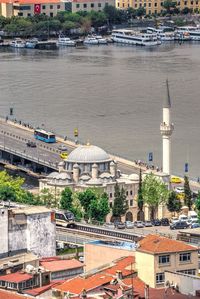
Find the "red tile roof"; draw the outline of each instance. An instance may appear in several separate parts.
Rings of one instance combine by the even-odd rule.
[[[16,273],[7,274],[7,275],[0,276],[0,281],[4,281],[9,282],[17,283],[25,281],[31,279],[33,276],[29,274],[20,272],[16,272]]]
[[[16,294],[16,293],[5,290],[1,290],[0,288],[0,299],[24,299],[28,297],[24,297],[23,295]]]
[[[139,242],[139,246],[137,250],[138,251],[150,253],[155,254],[159,253],[174,252],[190,251],[194,251],[198,250],[197,247],[186,244],[184,242],[170,239],[165,237],[162,237],[158,235],[149,235],[147,236]]]
[[[129,257],[121,258],[114,262],[114,265],[101,271],[96,274],[86,277],[87,278],[81,277],[76,277],[63,283],[55,288],[57,290],[63,291],[65,292],[69,291],[71,293],[79,295],[82,291],[84,289],[87,291],[92,290],[109,283],[113,280],[113,276],[116,277],[116,272],[118,271],[122,271],[123,276],[126,276],[131,274],[131,264],[134,263],[135,259],[133,256],[127,256]]]
[[[24,290],[24,293],[32,296],[37,296],[45,292],[55,286],[60,284],[64,282],[64,281],[60,282],[53,282],[45,286],[44,286],[37,288],[32,289]]]
[[[44,261],[40,261],[40,265],[46,269],[52,272],[56,272],[64,270],[74,269],[77,268],[82,268],[84,264],[75,259],[70,259],[72,260],[62,260]]]

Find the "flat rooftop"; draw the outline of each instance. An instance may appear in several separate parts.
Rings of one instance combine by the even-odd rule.
[[[47,213],[51,212],[51,210],[45,207],[41,206],[31,206],[31,207],[15,208],[13,208],[11,209],[14,214],[23,214],[27,215],[36,214]]]
[[[137,247],[136,243],[134,242],[119,241],[107,240],[98,240],[94,241],[88,242],[88,244],[92,244],[94,245],[108,247],[112,248],[128,250],[133,251],[131,250],[135,251]]]

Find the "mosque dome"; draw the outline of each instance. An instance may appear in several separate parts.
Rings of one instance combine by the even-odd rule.
[[[129,179],[132,181],[139,181],[139,175],[135,173],[133,173],[129,175]]]
[[[82,145],[73,150],[69,155],[67,159],[67,162],[78,163],[99,163],[104,162],[111,161],[111,159],[109,155],[102,149],[100,147],[88,144],[89,145]]]

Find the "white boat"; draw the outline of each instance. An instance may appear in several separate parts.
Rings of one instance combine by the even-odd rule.
[[[25,48],[25,42],[20,39],[16,39],[12,41],[11,40],[10,46],[14,48]]]
[[[155,46],[159,44],[159,42],[156,34],[151,34],[138,32],[128,29],[121,29],[117,30],[113,30],[112,33],[112,38],[114,42],[132,45],[147,46]]]
[[[108,43],[107,39],[102,37],[101,35],[96,35],[92,37],[96,38],[98,40],[98,44],[108,44]]]
[[[99,43],[97,38],[93,37],[86,37],[84,41],[84,44],[94,45],[98,45]]]
[[[153,35],[153,33],[157,35],[157,38],[161,41],[174,41],[175,39],[175,35],[174,31],[166,31],[167,29],[167,27],[162,29],[157,29],[153,27],[148,27],[147,29],[147,33],[152,33]]]
[[[186,32],[177,29],[175,32],[175,40],[182,41],[190,41],[191,39],[189,32],[186,31]]]
[[[179,27],[178,30],[179,33],[182,32],[186,34],[187,33],[188,33],[192,41],[200,41],[200,29],[199,27],[191,26],[185,26],[183,27]]]
[[[72,40],[68,37],[65,37],[59,36],[57,43],[59,46],[72,46],[72,47],[76,45],[76,42]]]

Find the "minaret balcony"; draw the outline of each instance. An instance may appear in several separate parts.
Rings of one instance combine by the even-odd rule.
[[[161,123],[160,127],[160,131],[162,136],[171,136],[173,132],[174,128],[174,125],[172,124],[167,124],[164,122],[162,123]]]

